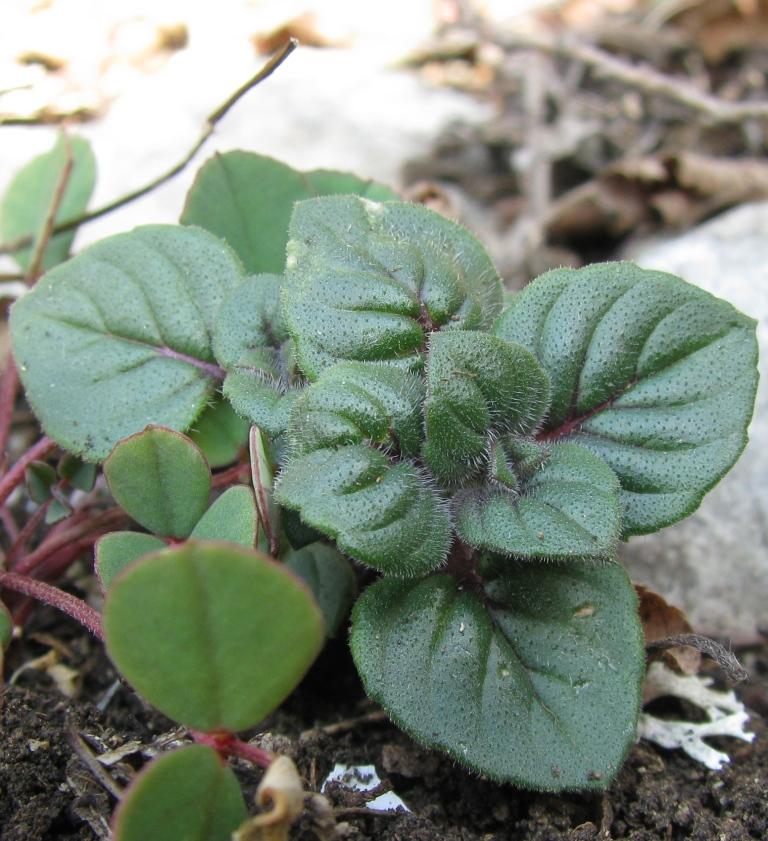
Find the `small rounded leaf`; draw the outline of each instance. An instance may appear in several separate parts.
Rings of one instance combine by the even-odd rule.
[[[145,528],[159,535],[184,538],[189,535],[206,509],[211,486],[211,477],[208,465],[199,448],[188,438],[180,433],[161,427],[149,427],[142,432],[129,437],[118,444],[104,463],[104,472],[111,492],[118,504],[135,520]]]
[[[108,652],[121,673],[145,699],[166,715],[192,729],[204,731],[242,730],[260,723],[294,689],[320,650],[325,634],[321,613],[306,587],[286,569],[260,553],[225,543],[200,543],[191,541],[146,557],[131,565],[111,583],[104,610],[104,627]]]
[[[202,451],[210,467],[217,468],[232,464],[247,443],[249,423],[235,412],[229,402],[223,399],[218,399],[206,408],[187,433],[191,439]]]
[[[230,841],[232,834],[247,818],[247,812],[239,784],[233,772],[221,759],[212,748],[200,745],[190,745],[163,755],[152,761],[134,780],[123,796],[113,819],[113,841],[219,841]]]
[[[199,540],[225,540],[253,549],[256,539],[257,513],[253,489],[244,485],[230,487],[211,505],[191,532],[190,537]]]
[[[95,546],[95,569],[103,589],[107,589],[116,575],[132,562],[143,555],[165,548],[166,543],[153,535],[129,531],[121,531],[107,534],[99,538]]]

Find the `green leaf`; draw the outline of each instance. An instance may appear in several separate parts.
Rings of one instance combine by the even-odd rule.
[[[290,460],[277,484],[276,499],[282,506],[299,511],[304,522],[335,540],[340,550],[358,561],[390,574],[404,576],[424,574],[440,565],[445,558],[451,541],[451,525],[445,503],[412,463],[405,461],[391,466],[386,454],[362,444],[332,449],[323,449]]]
[[[611,781],[634,739],[644,667],[643,641],[634,589],[620,565],[521,565],[508,577],[489,584],[484,597],[449,576],[439,575],[416,581],[381,580],[364,592],[354,608],[350,648],[368,694],[401,727],[426,746],[442,749],[462,763],[489,777],[541,790],[602,789]]]
[[[223,467],[234,462],[247,441],[249,424],[235,412],[227,400],[217,398],[214,402],[206,407],[187,434],[202,451],[211,468]]]
[[[11,641],[13,636],[13,620],[10,612],[2,601],[0,601],[0,667],[2,664],[2,651],[7,648]]]
[[[65,453],[60,460],[57,467],[58,474],[61,478],[66,480],[71,487],[87,493],[93,489],[97,474],[97,468],[94,464],[85,462],[81,459],[69,453]]]
[[[72,514],[72,509],[68,502],[63,499],[53,499],[46,512],[44,519],[45,524],[50,525],[54,524],[62,520]]]
[[[208,509],[191,532],[190,537],[199,540],[225,540],[253,549],[256,539],[257,512],[252,489],[244,485],[229,487]]]
[[[116,442],[154,422],[182,430],[189,427],[208,401],[223,373],[214,363],[211,342],[215,316],[226,295],[241,280],[242,272],[236,257],[224,243],[202,230],[172,226],[147,226],[103,240],[45,275],[32,290],[14,305],[11,312],[13,351],[28,398],[45,431],[66,449],[92,461],[104,459]]]
[[[230,841],[232,834],[247,818],[247,811],[237,778],[212,748],[201,745],[190,745],[159,756],[137,775],[121,799],[113,820],[113,833],[115,841],[217,841]]]
[[[757,385],[755,323],[726,303],[670,274],[642,269],[629,263],[607,263],[578,270],[560,269],[547,273],[518,294],[495,326],[496,334],[530,349],[551,377],[552,403],[547,423],[548,439],[567,436],[601,456],[618,474],[622,488],[624,535],[653,532],[694,512],[704,495],[734,463],[745,446]]]
[[[312,592],[322,612],[329,638],[335,636],[348,612],[356,591],[356,579],[352,568],[348,561],[333,548],[323,543],[315,543],[301,549],[289,551],[284,560],[286,567],[303,580]]]
[[[557,560],[580,558],[614,558],[619,537],[620,525],[619,486],[615,474],[601,459],[582,447],[569,443],[552,445],[548,460],[527,479],[520,477],[520,494],[490,486],[460,492],[454,499],[457,533],[470,545],[511,556]]]
[[[223,392],[238,413],[273,436],[281,434],[287,423],[290,407],[295,396],[289,389],[292,373],[293,361],[289,338],[280,318],[279,305],[281,277],[269,274],[250,276],[234,290],[222,307],[217,318],[214,336],[214,351],[217,359],[227,372]]]
[[[298,397],[292,408],[289,435],[295,453],[301,454],[318,449],[368,441],[376,445],[387,447],[395,445],[404,456],[418,455],[422,437],[421,405],[424,395],[424,388],[420,378],[384,366],[355,362],[342,362],[324,370],[319,379]]]
[[[50,151],[33,159],[13,177],[0,205],[0,239],[6,241],[30,235],[39,240],[50,212],[61,177],[71,156],[71,169],[65,190],[56,217],[56,223],[62,223],[78,217],[84,213],[94,188],[96,172],[95,160],[89,143],[81,137],[60,135]],[[74,230],[53,236],[46,247],[42,268],[47,270],[66,259],[75,234]],[[35,247],[35,241],[32,246],[18,251],[12,256],[24,272],[30,268]]]
[[[184,538],[190,534],[207,507],[211,486],[210,470],[199,448],[188,438],[180,433],[162,427],[150,426],[142,432],[129,437],[118,444],[104,463],[104,473],[113,497],[128,514],[146,529],[159,535]]]
[[[28,493],[33,502],[41,504],[53,497],[51,489],[57,480],[56,470],[50,465],[41,461],[33,461],[27,467],[25,471],[25,480]]]
[[[95,547],[95,570],[104,591],[108,590],[115,576],[131,563],[143,555],[165,548],[164,541],[153,535],[129,531],[119,531],[104,535],[97,540]]]
[[[297,201],[315,196],[338,193],[363,195],[376,200],[396,199],[397,195],[381,185],[344,173],[327,171],[299,172],[274,159],[244,151],[232,151],[210,158],[199,171],[188,195],[181,219],[183,224],[199,225],[225,239],[236,252],[249,272],[267,272],[282,273],[284,267],[288,226],[293,205]]]
[[[424,449],[425,462],[437,479],[447,483],[463,481],[477,473],[487,459],[490,438],[500,433],[529,434],[541,421],[548,406],[549,388],[547,377],[528,350],[484,333],[472,331],[450,331],[436,334],[431,338],[427,366],[427,397],[424,407],[426,438]]]
[[[108,652],[121,673],[149,703],[171,718],[197,731],[242,730],[260,723],[293,690],[320,650],[325,635],[322,617],[308,590],[291,573],[258,552],[225,543],[188,543],[144,557],[123,571],[110,585],[104,609],[104,628]]]
[[[439,328],[488,330],[501,306],[501,283],[482,245],[464,228],[421,206],[397,202],[378,203],[348,196],[307,200],[296,205],[289,229],[288,257],[283,293],[284,318],[294,341],[299,367],[311,381],[317,378],[321,370],[341,359],[387,362],[403,370],[418,370],[423,364],[423,351],[428,333]]]

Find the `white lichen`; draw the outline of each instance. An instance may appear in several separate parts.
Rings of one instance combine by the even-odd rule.
[[[646,739],[668,749],[680,748],[691,757],[712,770],[719,770],[731,760],[727,753],[714,749],[704,741],[707,737],[728,736],[752,743],[755,734],[745,731],[744,727],[750,718],[748,713],[733,691],[721,691],[710,688],[713,682],[711,678],[678,675],[661,662],[653,662],[649,668],[644,687],[644,699],[646,703],[656,698],[670,696],[687,700],[703,710],[709,720],[702,722],[677,721],[658,718],[649,713],[641,713],[638,723],[638,738]]]

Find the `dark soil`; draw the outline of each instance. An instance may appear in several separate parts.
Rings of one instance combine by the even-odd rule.
[[[292,755],[310,789],[317,789],[335,762],[375,765],[387,789],[392,788],[407,803],[413,814],[362,815],[360,795],[337,786],[327,793],[338,822],[336,834],[318,834],[315,817],[306,812],[293,831],[295,841],[336,838],[383,841],[584,841],[595,839],[734,841],[768,838],[768,744],[766,738],[768,707],[768,645],[740,652],[754,679],[739,692],[754,714],[749,727],[758,735],[753,745],[729,739],[720,744],[733,758],[726,770],[712,773],[680,753],[664,751],[644,742],[633,747],[624,769],[604,797],[588,794],[544,795],[486,782],[443,757],[420,748],[388,722],[369,715],[374,709],[364,696],[343,640],[331,643],[303,683],[278,713],[268,720],[258,740],[262,746]],[[106,838],[114,800],[103,781],[121,788],[151,752],[174,736],[172,723],[143,705],[127,687],[120,687],[102,714],[95,707],[116,676],[99,647],[83,636],[68,637],[74,630],[47,613],[41,614],[55,625],[32,624],[68,647],[61,661],[80,673],[81,692],[74,702],[63,697],[45,673],[27,669],[5,692],[2,708],[2,755],[0,759],[0,840],[11,841]],[[135,740],[143,747],[97,774],[88,767],[71,741],[79,736],[95,755]],[[8,674],[24,662],[50,649],[46,643],[16,642],[9,653]],[[262,772],[237,764],[249,804]]]

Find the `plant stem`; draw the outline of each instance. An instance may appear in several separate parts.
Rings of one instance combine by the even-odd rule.
[[[267,61],[260,71],[239,88],[208,116],[204,127],[196,142],[185,156],[169,170],[140,188],[128,193],[101,207],[57,225],[52,231],[56,234],[70,230],[101,217],[144,196],[171,179],[185,169],[214,131],[217,125],[234,105],[249,91],[270,76],[288,57],[298,47],[298,41],[292,38],[279,51]],[[30,245],[32,241],[32,236],[25,236],[0,244],[0,254],[12,254]]]
[[[246,472],[250,472],[249,464],[245,463],[239,463],[212,476],[212,487],[218,487],[238,481],[242,482],[241,478]]]
[[[214,749],[223,758],[235,756],[245,759],[262,768],[268,768],[274,758],[274,754],[239,740],[230,731],[210,732],[204,732],[191,730],[190,734],[196,743],[205,745]]]
[[[18,372],[12,355],[9,351],[4,369],[0,378],[0,459],[4,456],[13,418],[13,414],[19,383]]]
[[[39,441],[28,450],[0,480],[0,505],[2,505],[17,486],[23,481],[26,469],[30,463],[43,458],[56,448],[56,442],[44,435]]]
[[[82,600],[56,587],[16,573],[0,570],[0,587],[28,596],[58,609],[76,620],[100,640],[104,640],[100,614]]]

